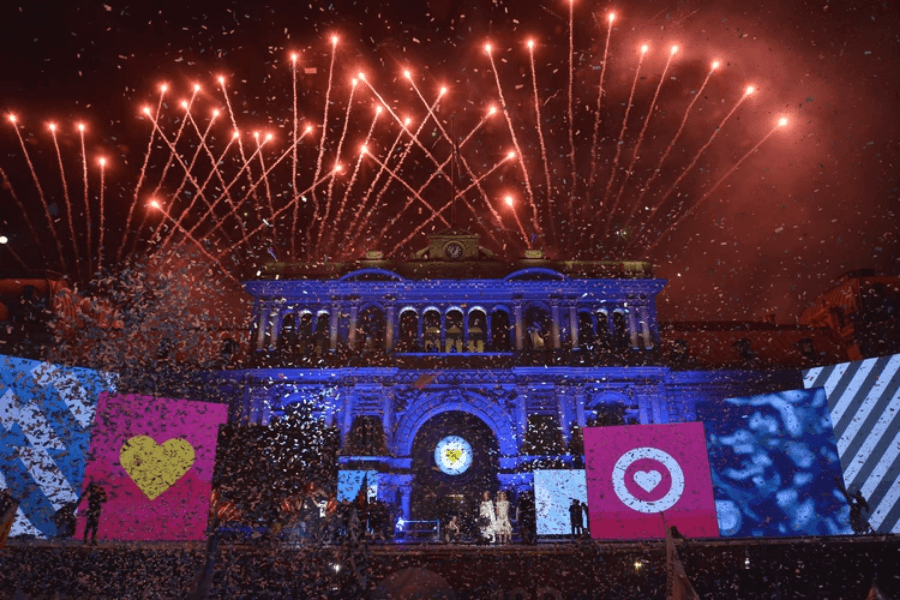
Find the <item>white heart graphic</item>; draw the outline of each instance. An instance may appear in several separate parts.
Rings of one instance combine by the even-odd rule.
[[[662,479],[662,474],[658,471],[654,470],[649,472],[641,471],[635,471],[633,478],[636,484],[641,487],[644,491],[649,493],[658,486]]]

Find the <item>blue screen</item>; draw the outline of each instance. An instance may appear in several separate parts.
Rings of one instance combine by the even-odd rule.
[[[537,535],[570,535],[571,527],[569,507],[573,499],[587,503],[587,491],[585,469],[536,470],[534,475]],[[583,524],[588,521],[583,518]]]
[[[697,418],[704,422],[720,532],[725,537],[762,537],[849,534],[849,508],[840,489],[841,469],[824,391],[818,389],[798,390],[696,404]]]
[[[340,470],[338,473],[338,501],[354,501],[358,496],[365,477],[367,488],[367,496],[370,500],[377,497],[378,485],[378,472],[371,470],[367,471],[359,470]]]

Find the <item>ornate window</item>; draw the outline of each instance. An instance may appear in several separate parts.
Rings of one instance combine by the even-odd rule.
[[[511,348],[511,332],[509,312],[502,308],[495,308],[491,314],[491,324],[490,328],[491,334],[491,350],[495,352],[508,352]]]

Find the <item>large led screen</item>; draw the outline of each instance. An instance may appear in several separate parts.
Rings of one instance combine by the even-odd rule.
[[[373,470],[340,470],[338,473],[338,491],[337,496],[339,502],[348,501],[353,502],[358,496],[365,480],[367,490],[367,498],[371,500],[377,497],[378,487],[378,472]]]
[[[572,523],[573,513],[569,510],[575,500],[580,506],[588,501],[585,470],[562,469],[558,470],[534,470],[534,481],[537,535],[570,535],[572,531]],[[575,514],[575,518],[581,517],[583,527],[587,522],[580,508]]]
[[[56,512],[77,501],[83,480],[97,398],[101,391],[114,389],[114,377],[95,371],[0,355],[0,488],[8,489],[20,503],[10,536],[31,535],[42,538],[55,536],[57,532],[54,517]]]
[[[861,493],[866,500],[870,511],[869,523],[876,532],[885,534],[900,533],[900,354],[816,368],[804,372],[804,388],[824,388],[846,486],[851,494]]]
[[[730,398],[723,401],[697,403],[697,417],[706,426],[707,444],[721,535],[731,537],[757,537],[819,535],[849,533],[849,510],[840,488],[841,469],[829,419],[824,390],[818,389],[788,391],[743,398]]]
[[[99,529],[99,538],[113,540],[177,540],[204,539],[207,521],[217,440],[218,426],[227,419],[227,405],[130,395],[100,394],[84,484],[97,483],[104,487],[108,500],[102,508]],[[83,518],[79,518],[77,535],[81,535],[85,524]]]
[[[664,537],[666,527],[676,526],[680,532],[690,537],[714,537],[719,534],[702,423],[682,423],[678,424],[589,427],[584,430],[590,533],[594,539],[639,539]]]

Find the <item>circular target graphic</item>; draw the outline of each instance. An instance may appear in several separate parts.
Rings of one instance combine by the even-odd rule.
[[[684,492],[685,482],[683,471],[674,457],[660,449],[652,447],[639,447],[626,452],[618,459],[613,468],[612,475],[613,489],[620,500],[627,506],[635,511],[647,514],[659,513],[669,509],[676,504]],[[635,496],[628,488],[626,484],[626,475],[629,468],[635,461],[649,459],[659,463],[668,470],[671,480],[671,485],[667,493],[662,497],[656,500],[643,500]],[[636,471],[631,475],[636,485],[649,493],[659,485],[663,478],[662,474],[658,471],[652,469],[647,471]]]

